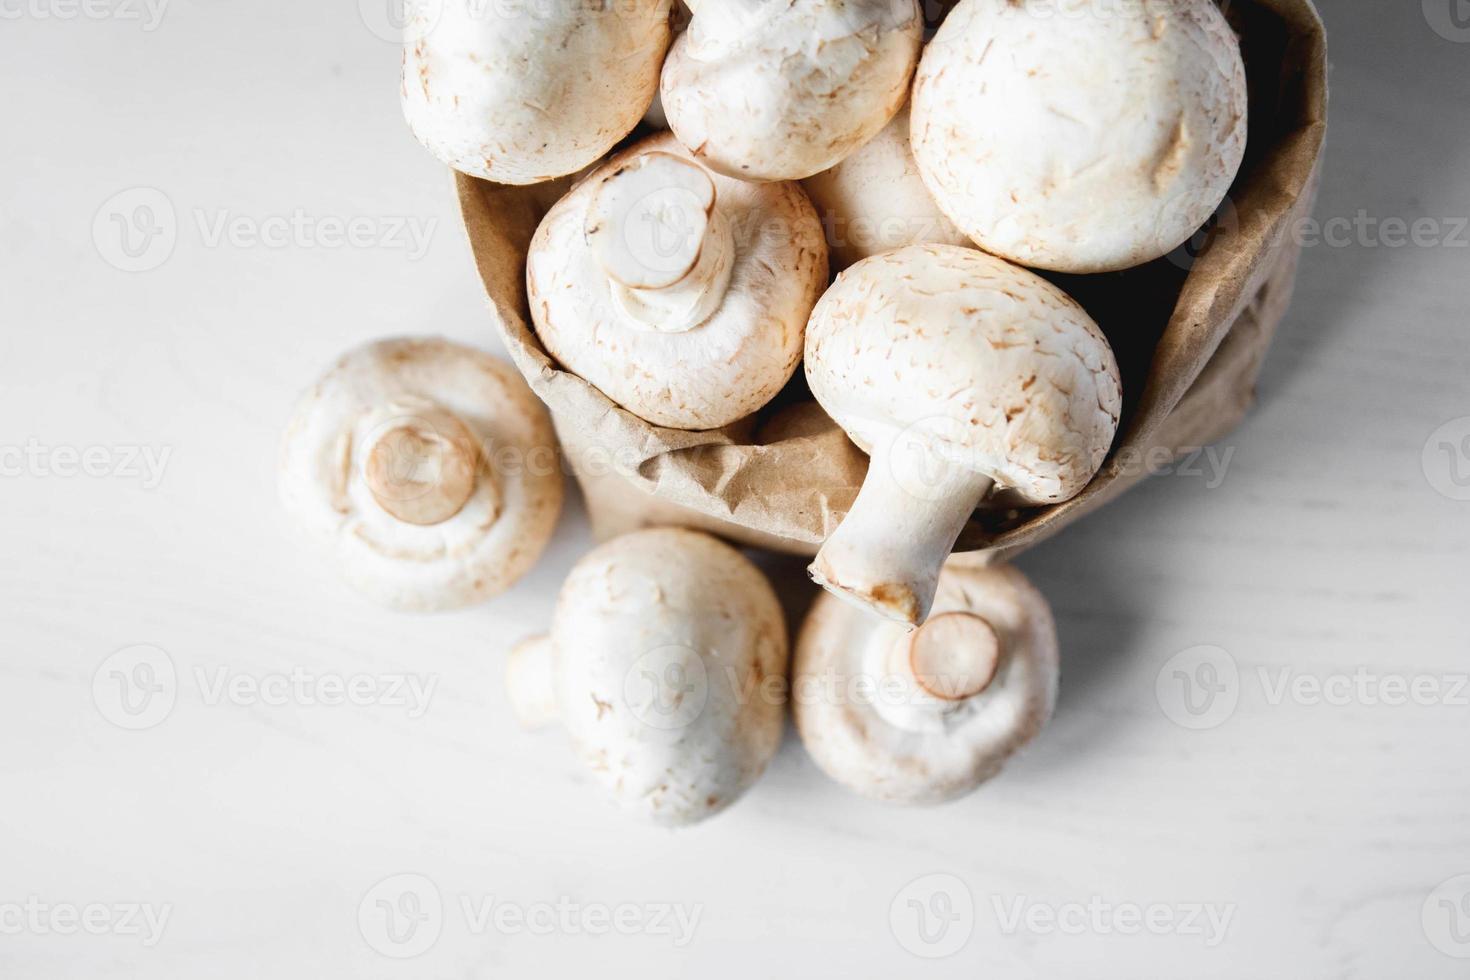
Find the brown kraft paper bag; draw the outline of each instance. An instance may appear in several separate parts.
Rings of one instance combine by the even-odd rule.
[[[1310,0],[1225,0],[1226,14],[1241,37],[1250,88],[1250,132],[1246,160],[1228,198],[1196,244],[1135,270],[1096,276],[1046,275],[1085,306],[1106,332],[1122,368],[1125,400],[1119,436],[1099,473],[1079,496],[1058,506],[979,510],[961,535],[956,550],[1006,558],[1062,529],[1140,482],[1152,468],[1220,439],[1240,422],[1253,401],[1255,378],[1291,298],[1300,246],[1293,233],[1311,207],[1326,130],[1327,71],[1325,30]],[[704,529],[744,544],[795,554],[813,555],[856,498],[868,460],[829,419],[780,425],[769,435],[761,429],[782,410],[810,400],[801,372],[760,416],[720,430],[686,431],[657,427],[633,415],[550,359],[530,326],[524,277],[526,248],[541,217],[571,184],[570,178],[530,187],[501,186],[456,174],[464,223],[497,328],[514,362],[552,414],[568,462],[584,489],[595,535],[601,539],[644,526],[674,524]]]

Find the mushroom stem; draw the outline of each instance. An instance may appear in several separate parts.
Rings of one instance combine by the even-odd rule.
[[[553,643],[550,634],[531,638],[520,643],[509,654],[506,671],[507,691],[516,720],[526,729],[541,728],[553,723],[559,718],[559,710],[556,702],[553,669]]]
[[[610,285],[613,297],[630,323],[643,329],[675,333],[691,330],[708,320],[720,307],[730,283],[735,257],[734,233],[729,220],[716,205],[715,185],[706,172],[696,163],[668,153],[649,152],[612,173],[597,187],[585,220],[584,232]]]
[[[889,619],[916,626],[925,620],[933,601],[942,564],[976,507],[993,486],[993,479],[942,458],[926,443],[903,439],[903,456],[915,451],[921,456],[917,463],[899,457],[897,438],[874,446],[865,480],[853,507],[822,547],[808,571],[816,582],[846,600]]]
[[[987,689],[996,677],[1002,646],[997,632],[984,617],[968,612],[948,612],[935,617],[914,632],[904,635],[892,644],[876,646],[871,656],[878,661],[869,665],[871,673],[898,681],[897,695],[878,698],[875,711],[894,726],[914,732],[939,729],[970,700]]]
[[[367,447],[363,476],[374,499],[386,511],[403,522],[430,527],[448,520],[459,512],[475,492],[479,476],[480,455],[473,434],[456,416],[438,407],[416,407],[399,409],[393,406],[391,422]],[[485,489],[491,496],[492,513],[498,512],[498,493],[487,475]]]

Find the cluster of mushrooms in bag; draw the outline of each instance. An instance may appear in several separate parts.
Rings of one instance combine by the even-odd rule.
[[[1041,729],[1054,707],[1058,677],[1057,635],[1046,600],[1017,569],[989,559],[1037,538],[1072,508],[1099,502],[1133,481],[1119,450],[1183,445],[1233,421],[1289,290],[1295,253],[1278,233],[1306,205],[1321,140],[1321,34],[1310,0],[1256,0],[1223,10],[1214,0],[960,0],[925,10],[917,0],[532,0],[515,4],[430,0],[409,3],[401,101],[414,136],[455,172],[476,261],[514,364],[437,337],[387,339],[348,353],[304,397],[283,439],[280,491],[289,512],[359,591],[409,611],[462,607],[507,591],[540,557],[561,512],[564,462],[578,473],[602,543],[565,580],[549,633],[510,652],[506,686],[518,717],[529,726],[559,721],[609,796],[656,823],[691,824],[727,807],[754,783],[778,747],[788,702],[804,745],[823,772],[878,800],[928,804],[968,794]],[[809,574],[824,589],[791,643],[779,599],[760,569],[719,538],[815,556]],[[1213,221],[1225,235],[1199,254],[1189,246]]]

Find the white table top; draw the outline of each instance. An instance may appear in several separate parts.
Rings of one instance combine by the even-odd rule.
[[[1375,234],[1307,250],[1296,302],[1272,354],[1252,419],[1219,449],[1224,476],[1162,476],[1019,562],[1054,602],[1066,652],[1056,721],[1001,778],[954,806],[912,811],[865,803],[824,779],[791,733],[765,779],[728,814],[684,833],[646,828],[605,807],[561,735],[522,735],[510,718],[500,675],[507,647],[546,623],[557,584],[590,540],[575,500],[548,556],[515,593],[475,611],[418,619],[364,604],[296,545],[274,498],[276,440],[296,394],[343,349],[382,335],[429,332],[493,344],[445,172],[410,139],[396,107],[398,49],[369,30],[354,3],[24,2],[3,5],[7,104],[0,203],[0,445],[38,448],[0,486],[0,737],[0,975],[19,977],[923,976],[1465,977],[1469,951],[1470,783],[1466,568],[1470,550],[1470,350],[1470,233],[1470,33],[1450,20],[1451,0],[1391,5],[1325,0],[1336,65],[1330,159],[1318,217],[1436,218],[1444,245],[1389,248]],[[436,683],[427,712],[399,705],[332,706],[219,693],[218,681],[291,675],[409,675]],[[93,676],[110,654],[143,643],[165,651],[178,674],[177,700],[153,728],[128,732],[99,710]],[[1190,716],[1177,700],[1171,657],[1213,646],[1236,706]],[[111,214],[176,215],[172,255],[123,253]],[[417,938],[395,947],[378,906],[410,892],[427,902]],[[363,242],[333,247],[331,223],[357,217]],[[89,459],[95,476],[55,474]]]

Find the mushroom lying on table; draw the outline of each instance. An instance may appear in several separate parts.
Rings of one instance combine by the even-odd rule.
[[[563,485],[553,430],[546,411],[513,367],[481,351],[442,339],[398,339],[376,342],[348,353],[303,397],[283,437],[278,485],[285,508],[298,525],[321,544],[343,576],[365,595],[387,605],[410,610],[432,610],[463,606],[487,599],[509,588],[532,567],[551,537],[562,505]]]
[[[580,755],[616,802],[658,824],[681,825],[701,821],[733,803],[760,775],[780,744],[789,643],[780,604],[762,573],[734,549],[705,534],[681,529],[657,529],[631,533],[600,546],[577,564],[561,590],[550,635],[525,642],[512,653],[507,670],[508,691],[518,718],[529,728],[558,719],[569,732]]]
[[[923,25],[917,0],[686,0],[695,14],[689,28],[675,43],[662,70],[661,96],[669,127],[698,158],[717,172],[750,180],[802,179],[834,165],[881,130],[905,101],[919,52]]]
[[[1005,761],[1038,733],[1052,714],[1058,686],[1058,647],[1054,622],[1045,599],[1016,568],[949,564],[941,575],[933,617],[915,632],[868,616],[830,595],[819,596],[798,637],[792,688],[796,727],[810,756],[830,777],[861,794],[884,801],[917,804],[937,803],[962,796],[999,772]]]
[[[919,174],[909,143],[910,115],[906,105],[883,130],[834,167],[802,181],[826,229],[834,269],[843,268],[869,256],[911,244],[928,243],[968,245],[971,240],[953,224],[935,202]]]
[[[854,506],[821,548],[810,570],[817,583],[886,617],[917,626],[928,614],[942,563],[982,498],[999,484],[1031,504],[1059,504],[1080,492],[1099,469],[1115,435],[1121,408],[1120,378],[1112,350],[1096,324],[1073,299],[1033,273],[967,247],[916,245],[868,258],[844,271],[818,304],[808,325],[805,368],[811,390],[823,407],[870,456],[869,470]]]
[[[941,208],[983,249],[1029,266],[1075,273],[1115,271],[1159,258],[1186,241],[1207,220],[1226,195],[1242,163],[1247,137],[1247,85],[1239,44],[1215,0],[1170,0],[1116,5],[1110,13],[1065,10],[1053,0],[961,0],[926,49],[915,79],[912,114],[913,148],[921,173]]]
[[[530,309],[539,338],[553,357],[632,413],[654,424],[683,429],[713,429],[733,423],[765,405],[791,377],[800,359],[806,319],[827,281],[827,254],[819,220],[800,186],[794,183],[751,184],[710,172],[667,133],[643,140],[613,158],[578,185],[545,216],[530,245],[526,274]]]
[[[620,0],[616,3],[478,3],[471,0],[408,2],[401,92],[404,114],[417,139],[443,162],[463,173],[504,184],[530,184],[573,173],[598,160],[635,127],[652,101],[671,36],[669,0]]]

